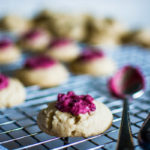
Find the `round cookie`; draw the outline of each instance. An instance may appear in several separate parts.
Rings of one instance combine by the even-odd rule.
[[[19,34],[21,34],[26,31],[30,29],[32,25],[30,21],[24,18],[14,15],[8,15],[10,16],[6,16],[0,20],[0,28],[3,30],[9,31]]]
[[[150,46],[150,29],[140,29],[142,30],[138,29],[140,30],[133,30],[126,32],[127,33],[123,35],[121,39],[122,44],[125,44],[138,45],[149,48]]]
[[[150,47],[150,29],[145,29],[137,31],[133,38],[133,43],[146,47]]]
[[[8,39],[4,39],[0,40],[0,64],[7,64],[12,63],[18,60],[21,56],[21,54],[18,48],[14,45],[12,41]]]
[[[83,14],[79,14],[75,15],[76,14],[71,15],[60,13],[52,12],[48,10],[42,10],[33,20],[33,22],[36,27],[39,27],[44,28],[51,32],[54,36],[54,37],[63,38],[67,38],[79,41],[83,41],[86,35],[86,27],[87,15]]]
[[[81,137],[81,136],[85,137],[97,135],[102,133],[108,129],[111,126],[113,118],[111,111],[105,105],[98,101],[96,101],[89,95],[76,95],[72,92],[68,92],[67,94],[60,94],[59,93],[57,102],[51,102],[46,109],[40,111],[40,112],[37,119],[38,124],[41,130],[53,136],[64,137]]]
[[[25,49],[26,50],[34,52],[39,52],[44,51],[47,46],[48,46],[50,41],[51,41],[51,37],[50,37],[49,33],[42,29],[33,29],[35,30],[31,30],[23,34],[19,42],[19,45]]]
[[[85,37],[85,18],[86,20],[85,16],[80,14],[81,15],[69,15],[57,13],[51,13],[50,18],[51,26],[51,30],[56,37],[68,38],[80,41]]]
[[[9,78],[2,74],[0,74],[0,108],[6,107],[10,107],[15,106],[21,104],[25,100],[26,94],[24,87],[20,81],[14,78]]]
[[[102,19],[96,18],[89,16],[89,18],[87,20],[87,35],[85,41],[91,44],[98,45],[102,45],[106,46],[108,45],[112,46],[113,45],[120,44],[120,39],[122,36],[127,30],[124,26],[117,21],[113,19],[109,18],[106,18]]]
[[[70,68],[73,73],[78,74],[88,74],[94,76],[105,76],[110,75],[116,70],[116,66],[114,62],[114,61],[109,58],[105,56],[103,52],[98,50],[94,48],[89,48],[91,49],[85,49],[79,57],[79,58],[70,64]]]
[[[53,12],[52,12],[48,10],[43,10],[36,16],[35,17],[33,20],[35,26],[47,29],[48,30],[55,36],[53,37],[65,38],[69,38],[74,40],[81,41],[85,38],[86,34],[86,27],[85,29],[86,23],[86,15],[82,14],[80,14],[74,15],[76,14],[70,15],[61,13]]]
[[[45,29],[49,31],[49,30],[51,27],[51,18],[50,20],[51,16],[51,13],[53,13],[48,10],[43,10],[41,11],[32,19],[33,24],[37,29],[37,27],[40,28],[38,27]]]
[[[122,35],[122,37],[120,39],[121,44],[133,44],[131,45],[135,44],[134,39],[138,31],[136,30],[130,30],[128,31]]]
[[[64,65],[61,64],[48,57],[44,56],[36,56],[28,59],[27,60],[24,65],[23,69],[19,70],[16,72],[16,76],[26,85],[28,86],[33,85],[37,85],[43,88],[56,86],[61,84],[65,82],[68,78],[69,73],[68,72],[64,66]]]
[[[48,50],[45,53],[46,55],[51,57],[57,60],[64,62],[70,62],[76,59],[78,56],[80,52],[80,50],[76,43],[71,40],[67,39],[54,39],[49,46]]]

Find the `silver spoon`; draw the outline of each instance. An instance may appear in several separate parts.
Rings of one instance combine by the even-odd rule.
[[[150,150],[150,112],[143,124],[138,135],[138,141],[140,146],[145,150]]]
[[[142,74],[139,69],[131,66],[126,66],[122,68],[109,80],[109,88],[112,94],[119,98],[123,99],[123,108],[121,124],[119,133],[119,137],[117,142],[117,146],[116,150],[133,150],[134,148],[134,146],[132,134],[130,125],[129,110],[128,104],[129,100],[138,98],[139,97],[144,93],[144,89],[145,85],[144,78]]]

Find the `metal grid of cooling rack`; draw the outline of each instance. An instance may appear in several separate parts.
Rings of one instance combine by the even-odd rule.
[[[94,78],[87,76],[72,76],[69,81],[65,84],[56,88],[42,89],[36,86],[28,87],[26,88],[28,95],[26,101],[23,105],[8,109],[0,109],[0,145],[1,145],[9,149],[19,149],[17,150],[26,149],[32,150],[59,149],[63,149],[67,148],[69,150],[75,149],[75,150],[79,149],[81,150],[90,149],[94,150],[101,149],[105,150],[107,149],[111,150],[115,149],[116,145],[121,118],[122,106],[122,100],[116,100],[110,96],[106,86],[107,78]],[[98,135],[87,138],[79,137],[73,138],[69,138],[68,143],[62,138],[50,136],[42,132],[38,127],[36,121],[36,117],[39,111],[47,106],[48,102],[55,100],[58,92],[66,92],[70,90],[73,90],[79,94],[87,93],[92,95],[95,99],[100,101],[106,104],[110,108],[112,112],[114,117],[113,124],[110,129],[103,134]],[[119,50],[107,53],[118,62],[119,67],[128,64],[136,65],[140,66],[146,78],[147,86],[147,90],[145,94],[140,98],[131,102],[130,106],[130,110],[131,126],[134,139],[135,149],[137,150],[141,148],[138,145],[137,139],[137,135],[142,124],[144,120],[150,111],[150,52],[133,47],[124,47]],[[4,68],[8,71],[10,68]]]

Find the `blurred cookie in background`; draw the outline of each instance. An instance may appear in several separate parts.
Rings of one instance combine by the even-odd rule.
[[[20,50],[13,42],[13,41],[8,38],[2,38],[4,39],[0,39],[0,64],[8,64],[16,62],[19,58],[20,60],[21,54]]]
[[[123,35],[121,39],[122,44],[135,45],[143,46],[144,47],[149,48],[150,46],[150,29],[140,29],[136,30],[132,30]]]
[[[42,28],[48,30],[50,30],[51,26],[51,14],[52,12],[48,10],[44,10],[40,11],[37,15],[36,14],[32,20],[33,25],[35,28],[39,27],[37,28]]]
[[[94,45],[116,45],[121,44],[121,40],[122,36],[128,32],[128,28],[123,24],[116,20],[112,18],[99,18],[85,14],[69,14],[52,12],[47,10],[43,10],[45,11],[41,11],[33,20],[33,23],[36,27],[39,26],[48,30],[52,33],[54,37],[65,38],[67,38],[79,41],[79,42],[83,42]]]
[[[135,35],[133,39],[133,42],[138,45],[142,45],[141,46],[150,48],[150,29],[140,29],[142,30],[138,30]]]
[[[58,37],[62,37],[69,38],[75,40],[81,41],[85,36],[85,28],[84,24],[85,26],[84,16],[82,15],[72,15],[60,14],[56,13],[58,14],[53,14],[51,17],[51,22],[52,26],[51,30],[57,38]]]
[[[127,31],[126,27],[117,21],[111,18],[107,18],[101,19],[90,16],[89,17],[87,23],[87,27],[86,25],[87,31],[87,35],[85,41],[91,44],[98,45],[113,45],[120,44],[120,37]]]
[[[37,85],[41,87],[42,88],[46,88],[56,86],[64,83],[68,78],[69,74],[65,66],[58,62],[53,59],[46,56],[33,56],[35,57],[28,58],[25,63],[23,68],[17,71],[16,72],[16,77],[18,77],[24,84],[28,86],[33,85]]]
[[[0,73],[0,108],[10,107],[18,105],[24,102],[24,101],[26,97],[26,92],[24,87],[22,83],[17,79],[8,77]]]
[[[69,38],[71,39],[80,41],[84,39],[86,33],[85,32],[86,15],[78,14],[78,15],[73,14],[71,15],[69,14],[52,12],[47,10],[45,10],[38,14],[33,20],[35,26],[39,26],[47,29],[52,32],[55,37],[60,37]]]
[[[47,31],[43,29],[38,28],[36,29],[32,29],[24,33],[20,38],[18,42],[18,43],[24,50],[34,52],[40,52],[44,51],[50,42],[52,37],[51,36]]]
[[[52,41],[48,47],[49,48],[45,51],[45,55],[46,55],[55,59],[59,61],[66,62],[70,62],[74,60],[79,56],[80,52],[80,48],[77,44],[77,43],[72,40],[63,38],[57,38],[53,40]]]
[[[126,45],[130,44],[134,45],[134,41],[135,35],[136,35],[138,31],[136,30],[129,30],[123,34],[120,39],[121,44],[124,44],[122,45],[126,44]]]
[[[96,48],[90,47],[92,48],[88,47],[90,48],[85,48],[78,58],[73,62],[70,64],[70,68],[73,73],[78,74],[88,74],[94,76],[107,76],[111,75],[115,72],[116,68],[117,68],[115,63],[112,59],[107,57],[102,51]]]
[[[30,51],[39,52],[39,51],[43,51],[46,46],[48,41],[46,36],[49,34],[55,38],[66,38],[74,40],[80,42],[87,43],[92,45],[111,46],[123,44],[131,44],[138,45],[146,47],[150,47],[149,44],[149,35],[150,29],[142,29],[134,31],[135,30],[130,30],[123,24],[116,20],[112,18],[99,18],[85,14],[71,14],[54,12],[49,10],[44,10],[35,15],[31,20],[21,17],[14,15],[10,15],[3,17],[0,21],[0,30],[4,31],[8,31],[16,33],[20,35],[25,34],[32,34],[28,33],[29,32],[33,32],[31,31],[37,29],[41,29],[46,33],[39,35],[41,36],[36,36],[28,41],[29,37],[27,39],[23,39],[22,41],[26,40],[26,44],[22,44],[22,46],[26,49],[30,49]],[[39,39],[39,42],[35,42],[38,41]]]
[[[2,30],[15,33],[15,34],[19,34],[23,33],[28,30],[32,27],[32,25],[31,21],[25,18],[15,15],[7,15],[9,16],[4,16],[0,21],[0,30]]]

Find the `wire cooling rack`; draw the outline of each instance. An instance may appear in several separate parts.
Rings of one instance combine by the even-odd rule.
[[[54,88],[45,89],[41,89],[37,86],[26,87],[27,93],[27,97],[26,102],[22,105],[13,108],[5,109],[0,109],[0,145],[8,149],[15,149],[19,150],[26,149],[33,150],[58,149],[66,149],[71,150],[75,149],[84,150],[88,149],[95,150],[103,149],[114,150],[116,146],[116,142],[118,137],[118,133],[121,119],[122,105],[122,101],[112,98],[108,91],[106,84],[107,82],[107,78],[95,78],[88,76],[71,76],[69,81],[65,84],[61,86]],[[104,133],[99,135],[86,138],[80,137],[73,138],[69,138],[68,143],[66,142],[64,138],[56,137],[47,135],[38,128],[37,124],[36,117],[39,111],[44,108],[47,107],[47,103],[56,99],[58,92],[65,92],[72,90],[79,94],[85,94],[87,93],[91,95],[96,99],[106,104],[110,108],[112,112],[114,117],[112,127]],[[140,150],[140,147],[138,146],[137,137],[139,130],[144,120],[150,111],[150,51],[135,47],[121,47],[117,50],[112,52],[109,51],[108,54],[115,59],[119,67],[128,64],[141,66],[140,67],[146,78],[146,91],[144,95],[138,99],[131,102],[130,105],[130,115],[132,132],[134,139],[135,150]],[[5,67],[3,65],[0,69],[5,72],[9,71],[10,69],[13,70],[13,66],[9,66]]]

